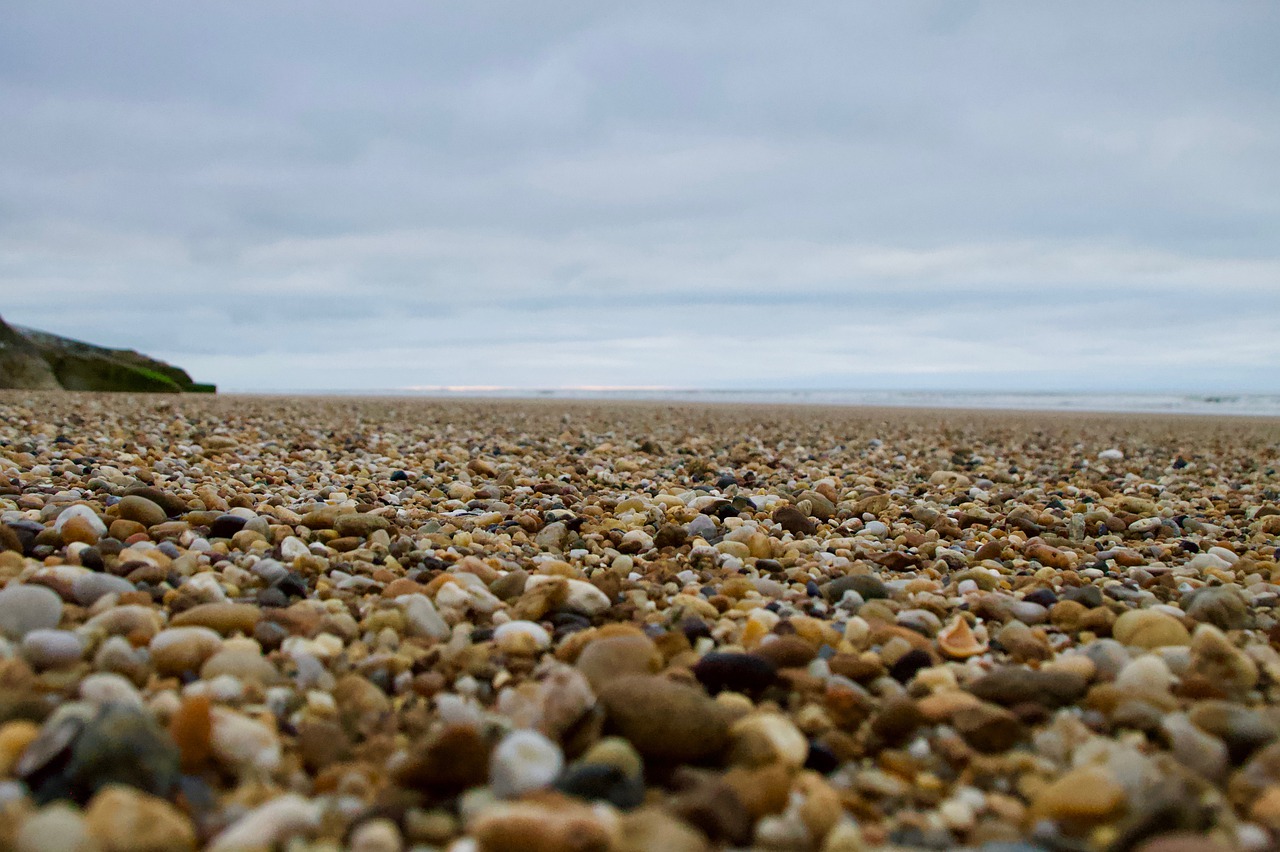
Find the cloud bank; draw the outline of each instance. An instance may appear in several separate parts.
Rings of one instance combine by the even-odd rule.
[[[1280,391],[1280,66],[1274,60],[1280,8],[1266,3],[1017,4],[937,2],[774,4],[520,4],[322,3],[198,4],[53,2],[9,10],[0,38],[0,312],[12,321],[166,357],[230,389],[374,389],[429,385],[875,388]]]

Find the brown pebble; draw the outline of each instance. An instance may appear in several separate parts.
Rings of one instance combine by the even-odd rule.
[[[786,531],[795,536],[801,537],[813,534],[816,528],[814,521],[794,506],[783,506],[774,511],[771,519]]]
[[[662,657],[653,641],[643,634],[599,637],[585,646],[574,664],[584,674],[591,685],[597,691],[607,683],[620,677],[651,674],[659,670],[662,663]]]
[[[212,718],[210,712],[212,704],[210,697],[203,693],[185,697],[170,719],[169,732],[180,751],[183,772],[194,773],[203,770],[209,763],[212,757]]]
[[[659,761],[690,762],[713,758],[723,752],[728,740],[728,724],[722,708],[698,688],[662,677],[641,675],[619,678],[608,683],[599,691],[599,698],[606,711],[609,723],[628,739],[643,756]]]
[[[951,717],[951,724],[966,742],[979,752],[991,754],[1007,751],[1020,741],[1026,733],[1019,717],[1004,708],[985,702],[975,706],[961,709]]]
[[[252,633],[261,616],[259,608],[250,604],[224,603],[210,603],[195,606],[176,615],[172,620],[173,626],[196,626],[207,627],[225,635],[237,632],[248,634]]]
[[[143,526],[148,527],[165,522],[168,516],[163,508],[145,497],[134,495],[123,497],[114,507],[116,517],[126,520],[137,522]]]
[[[817,655],[817,649],[809,642],[796,636],[777,636],[763,640],[752,653],[767,660],[779,668],[797,668],[807,666]]]

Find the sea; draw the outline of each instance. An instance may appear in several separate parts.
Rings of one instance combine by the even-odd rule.
[[[371,391],[324,391],[331,395],[380,395],[460,399],[545,399],[745,404],[1039,411],[1050,412],[1099,412],[1280,417],[1280,394],[1094,393],[977,391],[792,390],[739,390],[647,388],[577,388],[531,389],[491,387],[436,387],[432,386]]]

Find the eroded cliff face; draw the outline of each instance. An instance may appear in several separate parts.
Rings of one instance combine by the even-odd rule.
[[[44,332],[10,325],[0,318],[0,388],[15,389],[151,392],[215,392],[214,385],[195,383],[185,370],[131,350],[110,349]]]
[[[0,389],[58,389],[62,387],[52,369],[39,350],[28,338],[0,319]]]

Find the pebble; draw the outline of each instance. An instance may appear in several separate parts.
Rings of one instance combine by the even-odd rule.
[[[1142,696],[1158,696],[1167,694],[1178,680],[1166,662],[1156,655],[1147,654],[1128,662],[1115,677],[1115,686],[1127,693]]]
[[[645,758],[660,761],[695,762],[721,755],[728,741],[728,724],[720,706],[699,689],[658,676],[634,675],[609,681],[599,692],[599,698],[607,713],[609,722],[625,736]]]
[[[778,763],[795,771],[804,766],[809,752],[809,744],[806,738],[787,717],[780,714],[764,712],[751,714],[734,722],[729,731],[730,745],[730,761],[736,764],[756,766]]]
[[[993,754],[1005,752],[1012,748],[1026,736],[1025,728],[1018,716],[1002,707],[983,702],[972,706],[961,708],[951,716],[951,723],[968,745],[985,754]]]
[[[1127,799],[1125,789],[1104,769],[1094,766],[1084,766],[1068,772],[1044,787],[1034,798],[1031,805],[1031,814],[1037,818],[1055,820],[1071,826],[1096,824],[1118,817],[1126,805]]]
[[[178,753],[170,739],[145,710],[122,704],[110,704],[100,708],[80,723],[70,718],[60,725],[55,718],[50,720],[41,731],[40,739],[56,744],[54,750],[46,752],[51,758],[69,745],[70,753],[65,766],[53,774],[41,761],[33,761],[28,780],[39,800],[46,801],[68,796],[82,802],[88,801],[96,792],[110,785],[125,785],[159,796],[167,795],[178,779]],[[24,761],[35,756],[30,748],[24,756]]]
[[[85,650],[84,642],[78,634],[72,631],[48,629],[38,629],[27,632],[23,638],[21,645],[23,656],[34,668],[41,669],[63,668],[79,662]]]
[[[223,603],[210,603],[195,606],[178,614],[170,621],[174,627],[198,626],[208,628],[224,635],[237,632],[251,634],[261,615],[259,608],[249,604]]]
[[[95,511],[88,506],[81,504],[76,504],[66,508],[59,513],[54,524],[54,529],[61,533],[66,525],[74,519],[81,519],[95,535],[95,541],[107,534],[108,528]]]
[[[641,809],[624,817],[621,823],[617,846],[618,852],[711,852],[712,848],[705,836],[683,821],[654,807]]]
[[[550,634],[537,623],[524,620],[518,620],[501,624],[495,629],[493,638],[498,647],[506,653],[531,655],[549,648],[552,643]]]
[[[11,639],[20,639],[33,630],[56,628],[62,619],[62,601],[55,592],[42,586],[10,584],[0,591],[0,633]]]
[[[506,802],[485,810],[470,824],[469,829],[483,852],[554,852],[567,849],[604,852],[610,849],[611,834],[594,811],[569,799],[562,802],[552,801]]]
[[[135,585],[122,577],[101,573],[85,573],[77,576],[73,581],[71,587],[71,597],[82,606],[91,606],[103,597],[113,594],[119,595],[135,591]]]
[[[415,593],[404,596],[396,600],[403,606],[408,635],[444,640],[451,636],[451,629],[437,610],[431,600],[424,595]]]
[[[116,516],[122,519],[136,522],[144,526],[149,527],[163,523],[167,520],[167,514],[163,508],[145,497],[133,495],[124,497],[115,506]]]
[[[211,713],[211,725],[209,740],[212,754],[225,769],[238,773],[262,772],[269,773],[279,766],[282,756],[281,745],[277,733],[268,724],[224,707],[214,707]]]
[[[311,553],[305,542],[295,536],[290,535],[283,539],[280,544],[280,550],[282,558],[292,562],[299,558],[310,556]]]
[[[1223,630],[1237,630],[1246,628],[1249,620],[1248,607],[1241,593],[1235,589],[1223,586],[1203,588],[1193,593],[1184,600],[1187,615],[1192,619],[1211,624]]]
[[[1144,648],[1154,648],[1173,645],[1188,645],[1190,641],[1190,633],[1178,620],[1163,612],[1139,609],[1127,611],[1118,618],[1112,628],[1112,634],[1116,640],[1126,645]]]
[[[401,852],[404,847],[403,837],[395,822],[386,818],[376,818],[364,821],[352,832],[350,840],[350,852]]]
[[[91,835],[105,852],[183,852],[196,849],[197,844],[194,828],[185,815],[167,801],[125,786],[109,786],[96,793],[85,812],[85,822]]]
[[[611,681],[622,677],[650,674],[656,671],[661,663],[661,657],[653,641],[644,635],[633,634],[602,637],[591,642],[583,649],[576,662],[577,669],[585,675],[592,688],[598,690]]]
[[[1172,754],[1179,762],[1199,775],[1213,781],[1222,781],[1229,765],[1229,754],[1225,743],[1195,725],[1182,712],[1164,715],[1159,729],[1168,743]]]
[[[1027,669],[1009,666],[998,669],[974,682],[969,688],[972,693],[982,699],[997,704],[1008,706],[1031,703],[1042,704],[1048,707],[1056,707],[1073,703],[1083,695],[1087,687],[1087,679],[1072,672],[1039,669]]]
[[[1280,721],[1269,717],[1257,710],[1229,702],[1217,700],[1208,700],[1197,703],[1189,712],[1189,720],[1202,730],[1224,741],[1232,763],[1241,764],[1254,753],[1280,737]]]
[[[298,794],[288,793],[272,799],[252,810],[214,837],[206,848],[210,852],[239,852],[246,849],[270,848],[282,844],[288,837],[308,834],[318,826],[321,818],[321,808]]]
[[[14,845],[14,852],[103,852],[103,845],[91,835],[85,818],[80,811],[65,802],[55,802],[44,807],[26,819],[18,830]]]
[[[725,690],[748,694],[757,694],[775,683],[777,678],[777,665],[767,658],[752,654],[739,653],[713,652],[703,655],[692,668],[694,675],[707,691],[713,695]]]
[[[558,777],[564,765],[564,756],[559,746],[538,732],[530,730],[514,731],[502,739],[495,748],[490,759],[490,784],[495,794],[502,798],[515,798],[530,792],[550,786]]]
[[[198,672],[202,664],[222,647],[222,639],[217,632],[207,627],[199,626],[166,627],[150,640],[149,648],[155,668],[163,674],[180,675],[186,672]]]

